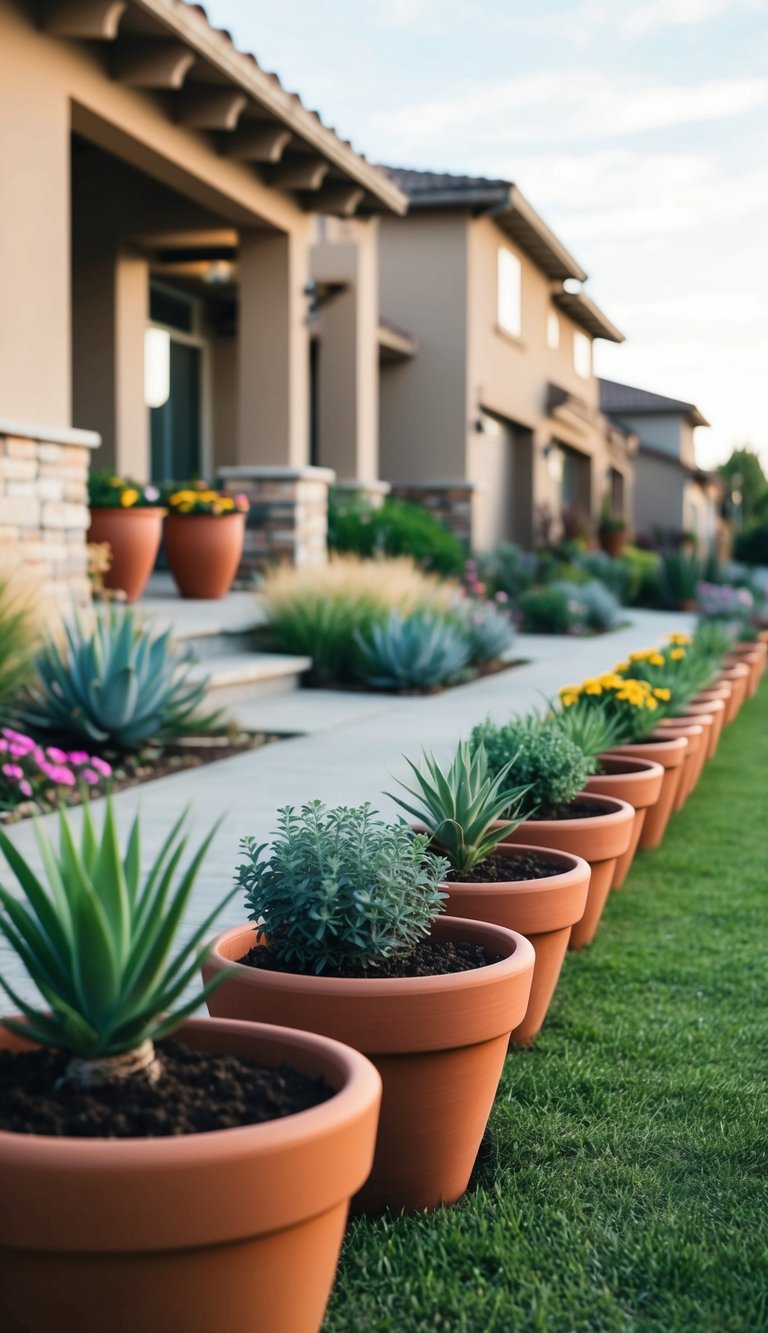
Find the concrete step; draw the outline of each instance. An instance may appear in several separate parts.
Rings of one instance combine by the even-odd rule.
[[[225,707],[237,716],[237,705],[253,703],[257,699],[287,694],[299,688],[302,674],[312,666],[311,658],[259,652],[233,652],[216,656],[194,664],[190,671],[190,679],[201,680],[208,677],[208,702],[213,707]]]

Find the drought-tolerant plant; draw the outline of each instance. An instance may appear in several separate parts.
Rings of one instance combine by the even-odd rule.
[[[115,474],[111,469],[90,469],[88,476],[88,489],[89,503],[92,508],[122,508],[131,509],[157,506],[161,501],[161,492],[157,486],[144,484]]]
[[[701,580],[697,586],[696,596],[699,616],[705,620],[719,620],[731,623],[735,626],[750,619],[755,608],[755,597],[749,588],[737,586],[730,583],[712,583]]]
[[[697,587],[702,578],[702,568],[701,561],[693,552],[680,548],[666,551],[663,555],[659,569],[659,594],[661,606],[665,609],[676,610],[695,603]]]
[[[621,718],[609,707],[606,692],[601,692],[602,706],[589,706],[596,702],[582,695],[572,706],[564,707],[561,700],[558,704],[551,703],[549,716],[552,722],[585,754],[594,770],[598,755],[623,741],[625,737]]]
[[[183,483],[167,482],[162,485],[162,497],[170,512],[177,515],[205,515],[221,517],[231,514],[247,512],[251,506],[248,497],[242,493],[232,495],[212,488],[203,480],[196,480]]]
[[[0,567],[0,709],[6,708],[12,701],[29,675],[32,656],[39,639],[39,626],[36,594],[38,589],[22,571],[4,562]]]
[[[622,662],[615,671],[584,680],[580,685],[565,685],[559,692],[560,711],[555,714],[556,722],[586,754],[597,754],[613,745],[639,741],[645,737],[671,709],[671,691],[663,686],[653,687],[648,681],[624,677],[619,671],[628,665]],[[592,750],[600,731],[605,733],[605,743]]]
[[[619,664],[616,670],[623,677],[647,682],[653,687],[666,689],[669,697],[668,712],[673,712],[685,706],[696,693],[707,686],[715,675],[724,653],[733,640],[733,635],[719,621],[703,622],[694,636],[683,633],[672,633],[666,645],[630,653],[628,662]]]
[[[502,543],[489,553],[467,562],[464,581],[468,589],[477,588],[477,595],[502,592],[510,600],[516,603],[521,594],[532,587],[537,577],[538,561],[537,556],[511,543]]]
[[[580,608],[580,618],[588,630],[599,632],[610,630],[618,624],[620,617],[620,603],[618,598],[605,584],[598,580],[591,580],[580,585],[573,595]]]
[[[212,715],[201,717],[198,711],[206,696],[206,682],[190,679],[191,659],[172,652],[170,630],[157,636],[140,625],[131,609],[113,606],[99,610],[90,628],[76,613],[66,624],[63,645],[50,640],[35,659],[35,676],[20,708],[20,715],[32,731],[79,739],[109,750],[132,752],[151,741],[162,741],[207,729],[216,718]]]
[[[66,751],[54,746],[41,747],[35,739],[8,727],[3,727],[0,731],[0,809],[13,809],[23,802],[32,801],[41,809],[49,808],[58,803],[66,792],[98,787],[112,776],[112,767],[108,762],[83,750]]]
[[[418,611],[438,616],[449,613],[457,595],[456,585],[444,582],[420,570],[409,558],[365,560],[349,555],[334,555],[326,565],[298,569],[287,565],[276,566],[268,573],[261,591],[274,643],[280,651],[312,657],[314,681],[324,683],[354,679],[356,662],[355,634],[366,635],[374,624],[384,623],[392,610],[405,618]]]
[[[470,660],[470,647],[459,627],[428,613],[416,612],[405,618],[397,612],[391,612],[384,624],[374,624],[367,635],[355,634],[355,642],[359,656],[359,674],[366,683],[380,688],[401,689],[429,689],[458,679]]]
[[[606,586],[622,604],[627,604],[631,599],[634,580],[629,560],[624,556],[615,558],[602,551],[589,551],[574,554],[573,563],[592,581],[598,581]]]
[[[375,507],[359,496],[332,490],[329,499],[329,520],[328,543],[330,549],[365,556],[408,556],[426,570],[448,577],[460,576],[464,563],[464,549],[458,540],[435,515],[419,505],[396,499],[386,499],[382,505]]]
[[[24,896],[19,898],[0,885],[0,930],[44,1000],[42,1009],[24,1000],[0,974],[0,984],[25,1020],[3,1019],[8,1030],[71,1054],[66,1080],[84,1085],[117,1082],[140,1072],[153,1079],[163,1076],[153,1045],[196,1009],[210,988],[184,999],[207,951],[204,942],[221,902],[171,959],[170,955],[200,867],[216,829],[207,835],[182,874],[178,869],[186,846],[185,813],[175,822],[146,875],[141,874],[141,836],[139,816],[133,822],[124,853],[120,847],[112,802],[108,800],[101,830],[96,828],[89,806],[85,804],[79,844],[64,812],[60,812],[58,852],[41,828],[37,835],[45,879],[38,876],[1,828],[0,848]]]
[[[591,765],[585,754],[554,724],[539,717],[530,716],[499,725],[488,718],[472,730],[470,743],[474,752],[483,745],[486,753],[489,771],[496,775],[506,770],[509,779],[527,788],[519,813],[530,819],[535,813],[545,817],[552,809],[571,802],[584,785],[591,772]]]
[[[448,858],[454,871],[465,874],[486,860],[494,849],[525,817],[521,812],[526,789],[507,786],[511,763],[494,775],[489,772],[485,749],[481,744],[473,751],[468,742],[461,742],[448,767],[442,767],[433,755],[424,753],[421,767],[407,760],[415,779],[414,787],[398,780],[399,784],[417,804],[412,804],[396,794],[391,797],[406,811],[426,827],[433,841]],[[503,815],[507,822],[500,828],[492,827]]]
[[[565,635],[573,631],[578,622],[578,604],[574,599],[569,584],[569,592],[553,587],[530,589],[521,595],[518,605],[522,618],[522,629],[526,632],[538,634],[556,634]]]
[[[267,846],[248,836],[240,843],[247,860],[237,869],[237,882],[245,892],[250,919],[257,924],[258,939],[265,938],[277,961],[292,970],[311,974],[330,973],[350,975],[375,967],[393,956],[409,954],[427,934],[447,895],[439,887],[450,865],[444,858],[428,853],[430,836],[413,834],[404,821],[385,824],[369,806],[328,808],[316,800],[300,808],[285,807],[279,812],[277,832],[266,857]]]
[[[469,649],[469,659],[473,664],[487,665],[497,661],[513,646],[515,639],[515,630],[509,614],[490,601],[479,602],[468,599],[460,606],[460,626],[463,637]]]

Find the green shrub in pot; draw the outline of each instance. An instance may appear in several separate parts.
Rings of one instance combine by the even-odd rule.
[[[521,808],[516,808],[515,817],[521,814],[526,820],[536,815],[543,816],[553,807],[569,803],[584,786],[591,770],[589,759],[559,727],[538,717],[529,716],[500,725],[488,718],[472,730],[470,744],[473,751],[484,748],[490,772],[495,775],[505,772],[508,778],[526,789]]]

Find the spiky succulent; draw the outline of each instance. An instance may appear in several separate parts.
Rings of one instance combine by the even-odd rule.
[[[512,764],[505,765],[495,776],[489,773],[485,748],[480,744],[473,753],[469,742],[461,742],[448,767],[442,767],[432,754],[424,754],[421,768],[407,759],[415,778],[415,786],[399,783],[416,801],[415,805],[396,795],[391,796],[401,807],[425,825],[433,841],[447,856],[453,869],[460,873],[469,872],[488,858],[495,847],[523,820],[522,806],[528,787],[508,787],[507,780]],[[507,822],[500,828],[492,827],[503,815]]]
[[[172,651],[169,629],[157,636],[137,622],[132,610],[113,606],[97,613],[92,629],[77,614],[65,625],[65,641],[60,645],[51,639],[36,658],[34,680],[20,710],[22,719],[32,730],[72,737],[113,750],[134,751],[149,741],[166,739],[206,729],[216,718],[197,714],[206,695],[206,682],[190,679],[191,660]]]
[[[515,629],[509,615],[488,601],[482,603],[468,601],[462,606],[461,629],[469,648],[470,661],[481,666],[498,661],[513,646],[515,638]]]
[[[381,687],[427,689],[456,679],[467,665],[470,655],[470,649],[459,629],[447,621],[428,614],[416,612],[406,618],[393,611],[384,623],[373,625],[367,636],[357,634],[355,640],[360,654],[360,675],[370,684]]]
[[[0,973],[0,985],[26,1021],[2,1020],[13,1031],[88,1061],[106,1060],[131,1052],[166,1035],[200,1004],[205,992],[182,999],[207,950],[203,942],[222,903],[198,927],[172,960],[170,954],[199,870],[216,828],[205,838],[182,873],[176,874],[188,840],[183,831],[186,812],[172,826],[146,877],[141,874],[141,840],[139,815],[133,820],[124,855],[120,847],[112,803],[108,799],[101,831],[96,829],[89,805],[84,806],[79,844],[65,813],[60,812],[58,851],[39,826],[36,832],[44,878],[40,878],[1,828],[0,848],[23,896],[19,897],[0,884],[0,929],[45,1002],[43,1009],[26,1002]]]

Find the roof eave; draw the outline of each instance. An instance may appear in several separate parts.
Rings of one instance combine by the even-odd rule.
[[[625,335],[608,319],[594,302],[585,293],[555,292],[552,298],[558,307],[593,337],[619,344],[625,342]]]

